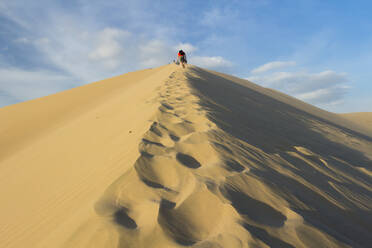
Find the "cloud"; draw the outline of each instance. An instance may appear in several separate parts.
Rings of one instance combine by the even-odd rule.
[[[181,32],[178,24],[184,21],[173,17],[175,13],[168,11],[165,7],[173,8],[180,5],[170,1],[161,6],[148,0],[134,1],[124,1],[114,0],[107,3],[83,0],[78,3],[59,3],[52,1],[44,1],[32,4],[21,0],[14,0],[6,2],[0,2],[0,17],[6,21],[6,30],[0,30],[5,33],[11,30],[13,34],[1,36],[0,41],[9,46],[9,51],[0,53],[0,65],[1,75],[0,100],[1,104],[27,100],[120,74],[149,67],[156,67],[169,63],[177,57],[177,52],[180,48],[186,51],[190,63],[195,63],[202,67],[213,68],[224,68],[233,66],[231,62],[219,56],[198,56],[198,51],[204,51],[188,40],[192,33],[185,29]],[[167,18],[173,18],[175,22],[163,23]]]
[[[201,67],[209,68],[213,68],[230,67],[234,64],[220,56],[210,56],[212,57],[205,56],[195,56],[189,59],[191,63]]]
[[[130,70],[131,68],[130,64],[134,62],[129,59],[136,53],[133,49],[136,41],[132,38],[131,33],[126,30],[110,27],[104,27],[98,30],[93,30],[80,24],[73,19],[68,19],[60,18],[55,20],[49,26],[50,30],[55,30],[51,33],[45,32],[42,37],[35,39],[33,43],[37,51],[54,67],[58,70],[63,72],[67,75],[75,77],[79,81],[90,82],[126,72],[125,69]]]
[[[126,32],[122,30],[113,28],[104,28],[99,34],[98,32],[97,38],[98,42],[95,47],[93,51],[89,54],[89,58],[93,59],[91,60],[111,59],[118,56],[122,51],[123,49],[120,44],[119,41],[120,38],[129,35],[129,32]]]
[[[295,66],[296,64],[296,62],[292,61],[272,61],[274,62],[270,62],[256,68],[251,71],[251,73],[256,74],[266,72],[271,70],[276,69],[282,68],[290,66]]]
[[[0,75],[3,75],[0,79],[0,107],[10,104],[32,99],[40,97],[54,93],[71,88],[74,83],[74,79],[59,73],[42,70],[38,71],[32,71],[24,70],[16,68],[2,68],[0,71]]]
[[[176,58],[176,49],[174,49],[174,46],[169,45],[166,41],[160,40],[151,40],[147,42],[146,42],[139,47],[140,66],[144,67],[155,67],[170,63],[172,60],[172,58]]]
[[[26,44],[30,43],[30,39],[29,39],[25,37],[20,37],[22,38],[18,38],[13,41],[16,43]]]
[[[303,93],[315,89],[327,88],[331,86],[347,82],[348,80],[345,73],[337,73],[333,71],[328,70],[321,72],[317,73],[299,72],[278,72],[267,75],[259,76],[254,76],[247,78],[250,80],[259,82],[264,85],[268,87],[280,88],[293,93]]]
[[[248,78],[247,79],[253,82],[258,83],[264,86],[276,89],[296,97],[307,102],[314,104],[333,104],[341,102],[344,96],[349,92],[350,88],[346,83],[349,81],[345,73],[339,73],[329,70],[317,73],[312,73],[300,71],[301,72],[278,72],[266,75],[261,75],[259,76],[255,75]]]
[[[294,95],[298,98],[305,101],[312,102],[319,104],[335,105],[339,104],[343,102],[343,98],[348,92],[350,88],[350,87],[347,86],[338,85],[331,87],[328,88],[318,89],[317,89],[313,91],[305,93]]]
[[[92,50],[88,55],[89,59],[93,61],[97,62],[101,61],[104,66],[109,69],[116,69],[120,64],[120,60],[125,54],[123,46],[121,42],[130,36],[129,32],[123,30],[112,28],[106,28],[97,34],[97,44],[95,44]]]
[[[192,53],[197,50],[197,47],[196,47],[189,43],[180,43],[175,46],[175,51],[181,50],[181,49],[187,53],[185,54],[189,54]]]

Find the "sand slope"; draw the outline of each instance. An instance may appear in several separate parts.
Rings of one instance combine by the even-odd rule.
[[[364,129],[339,116],[319,109],[278,92],[260,87],[245,80],[191,66],[183,70],[173,64],[159,68],[136,72],[32,101],[0,109],[0,119],[8,120],[1,125],[0,188],[3,202],[0,206],[0,247],[273,247],[368,247],[372,242],[372,179],[372,137]]]
[[[0,212],[0,247],[35,247],[45,241],[43,247],[56,247],[66,240],[82,221],[95,214],[93,206],[105,189],[138,158],[138,144],[144,132],[151,124],[150,120],[158,105],[153,99],[158,96],[155,91],[171,73],[172,68],[164,67],[152,70],[139,71],[31,101],[6,107],[0,109],[0,193],[1,197]]]
[[[362,126],[370,131],[372,131],[372,112],[356,112],[358,113],[353,113],[339,114],[343,117],[357,124]]]

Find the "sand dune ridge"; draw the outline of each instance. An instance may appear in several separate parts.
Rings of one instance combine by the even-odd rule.
[[[79,192],[77,200],[68,199],[64,202],[85,203],[85,207],[65,215],[72,222],[35,243],[35,247],[93,247],[274,247],[367,247],[372,242],[370,234],[371,227],[372,191],[371,169],[372,163],[372,138],[369,133],[338,116],[319,109],[283,94],[231,76],[191,66],[184,70],[174,65],[168,65],[150,72],[133,87],[133,91],[124,90],[117,97],[100,106],[103,112],[95,112],[93,116],[103,115],[110,109],[117,109],[107,119],[107,127],[111,128],[96,138],[107,143],[97,144],[97,149],[88,146],[87,152],[94,151],[90,166],[95,165],[98,174],[93,177],[86,177],[86,181],[97,180],[97,186],[103,189]],[[98,161],[112,171],[104,181],[98,176],[106,171],[93,161],[104,151],[103,147],[107,148],[107,154]],[[6,241],[7,247],[20,247],[16,241]],[[125,92],[133,93],[140,91],[140,100],[134,96],[130,98]],[[88,133],[102,132],[102,126],[93,127]],[[88,124],[81,118],[73,121],[78,126]],[[133,124],[128,126],[125,114],[133,118]],[[78,197],[91,191],[88,201]],[[85,155],[72,157],[84,161]],[[88,183],[81,183],[78,187],[88,187]],[[55,154],[46,161],[57,159]],[[52,137],[54,141],[60,140],[57,135]],[[120,152],[126,146],[126,153]],[[54,213],[57,221],[59,213]]]

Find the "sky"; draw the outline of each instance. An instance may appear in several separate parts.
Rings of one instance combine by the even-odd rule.
[[[372,5],[371,1],[325,0],[186,0],[182,1],[166,0],[113,0],[107,1],[89,0],[40,0],[36,1],[18,0],[0,0],[0,107],[32,99],[132,71],[160,66],[172,62],[176,57],[178,49],[183,49],[188,54],[188,63],[241,77],[260,85],[278,90],[326,110],[338,113],[351,112],[372,112]]]

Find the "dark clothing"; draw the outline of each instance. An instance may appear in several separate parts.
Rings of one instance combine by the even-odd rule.
[[[178,58],[179,62],[183,63],[187,63],[186,56],[185,52],[182,50],[181,49],[178,53]]]

